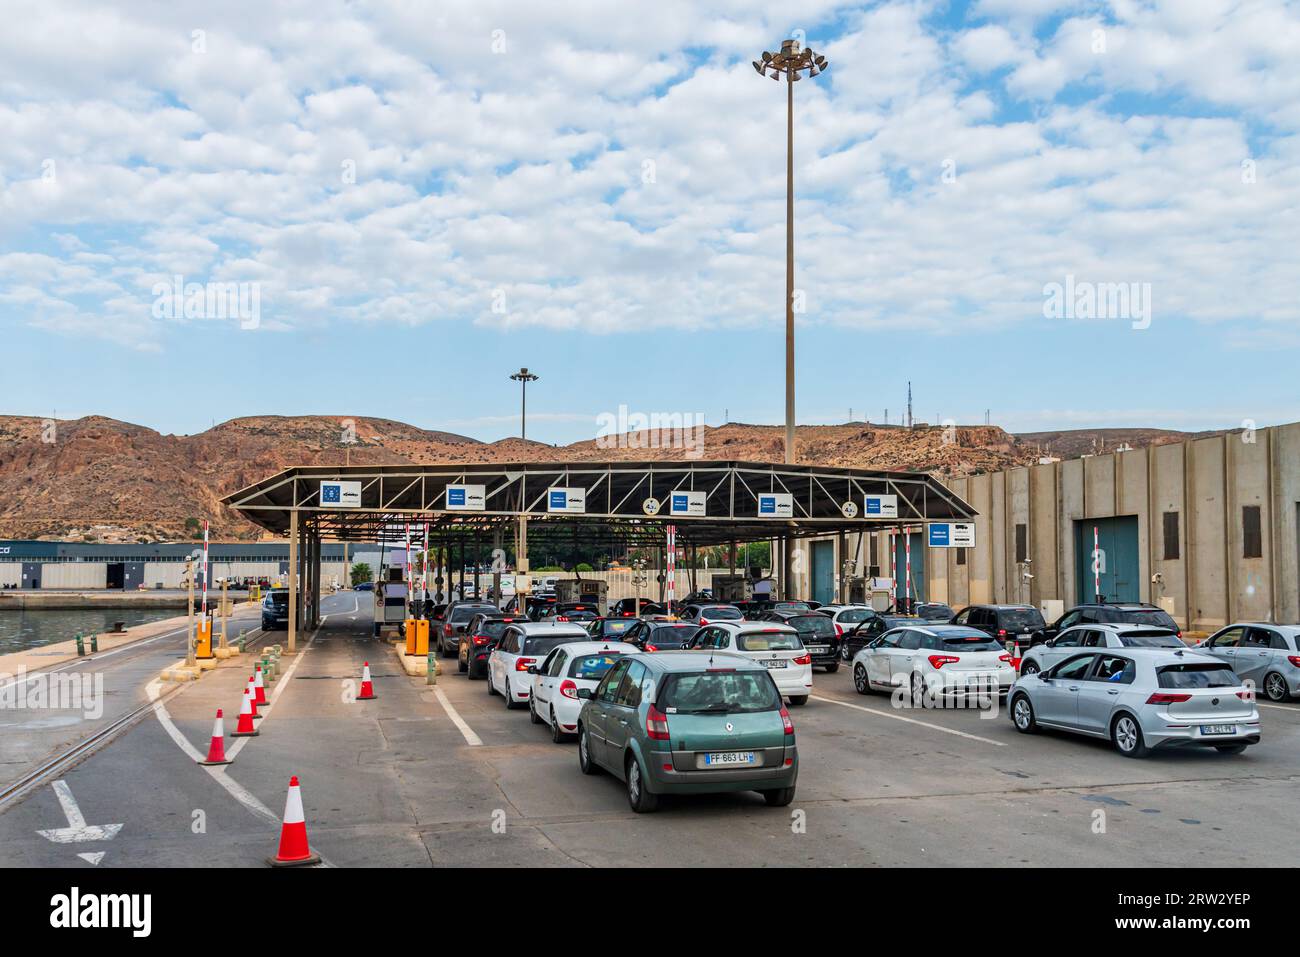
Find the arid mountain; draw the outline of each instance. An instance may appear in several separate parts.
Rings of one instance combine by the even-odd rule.
[[[1081,456],[1111,453],[1124,446],[1140,448],[1170,444],[1222,434],[1222,430],[1189,433],[1174,430],[1137,428],[1113,428],[1109,429],[1089,429],[1019,433],[1015,437],[1019,443],[1049,456],[1064,459],[1077,458]]]
[[[516,439],[487,443],[453,433],[425,430],[392,420],[339,416],[260,416],[231,420],[192,436],[164,435],[144,427],[96,416],[66,422],[0,415],[0,538],[52,538],[123,541],[188,538],[187,519],[210,519],[214,537],[227,540],[256,538],[257,529],[220,505],[222,496],[292,465],[331,464],[472,463],[551,460],[574,461],[688,458],[780,461],[782,454],[783,428],[732,423],[690,434],[664,446],[663,437],[641,432],[560,446]],[[1016,437],[992,425],[950,429],[852,424],[802,427],[797,431],[802,462],[874,469],[922,470],[948,476],[988,471],[1036,462],[1041,443],[1063,458],[1082,453],[1068,451],[1092,439],[1063,442],[1062,436],[1094,436],[1102,433],[1045,433]],[[1133,446],[1178,440],[1183,434],[1149,430],[1107,430],[1107,443],[1120,434]]]

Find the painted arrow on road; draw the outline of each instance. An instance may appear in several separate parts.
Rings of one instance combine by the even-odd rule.
[[[68,822],[68,827],[36,831],[39,835],[55,843],[63,844],[111,840],[116,836],[124,825],[120,823],[103,825],[88,825],[65,780],[57,780],[52,785]]]

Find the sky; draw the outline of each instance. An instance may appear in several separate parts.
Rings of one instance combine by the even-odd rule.
[[[790,36],[829,60],[827,71],[794,85],[797,420],[802,424],[899,420],[911,381],[916,421],[999,424],[1013,431],[1095,427],[1225,428],[1300,420],[1295,371],[1300,338],[1300,5],[1271,0],[802,2],[766,0],[657,0],[653,5],[569,0],[106,2],[0,3],[0,413],[66,417],[99,414],[183,434],[241,415],[313,413],[386,417],[490,440],[518,434],[520,365],[541,376],[528,390],[528,437],[559,444],[595,436],[600,416],[627,410],[777,425],[784,417],[785,91],[750,65]]]

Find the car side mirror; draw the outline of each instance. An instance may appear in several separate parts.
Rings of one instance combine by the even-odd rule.
[[[532,675],[536,675],[539,673],[536,666],[528,666],[527,672]]]
[[[1056,643],[1056,638],[1049,638],[1044,644],[1049,647],[1054,647]]]
[[[577,693],[579,699],[588,700],[593,698],[594,696],[591,690],[586,688],[580,688]]]

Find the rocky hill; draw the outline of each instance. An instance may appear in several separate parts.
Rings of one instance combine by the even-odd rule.
[[[67,421],[0,415],[0,538],[52,538],[103,541],[126,541],[188,538],[187,520],[208,518],[217,539],[256,538],[257,529],[219,504],[222,496],[292,465],[333,464],[412,464],[705,458],[781,461],[783,428],[733,423],[706,429],[671,447],[656,447],[655,435],[637,433],[559,446],[516,439],[487,443],[452,433],[426,430],[393,420],[339,416],[258,416],[232,420],[191,436],[164,435],[142,426],[97,416]],[[879,469],[920,470],[950,476],[989,471],[1036,462],[1044,432],[1027,441],[993,426],[906,429],[901,427],[851,423],[797,429],[801,460],[812,464]],[[1150,433],[1151,441],[1180,434],[1151,430],[1123,430]],[[1072,433],[1056,433],[1055,447],[1079,445],[1062,440]],[[1151,444],[1134,435],[1130,444]]]

